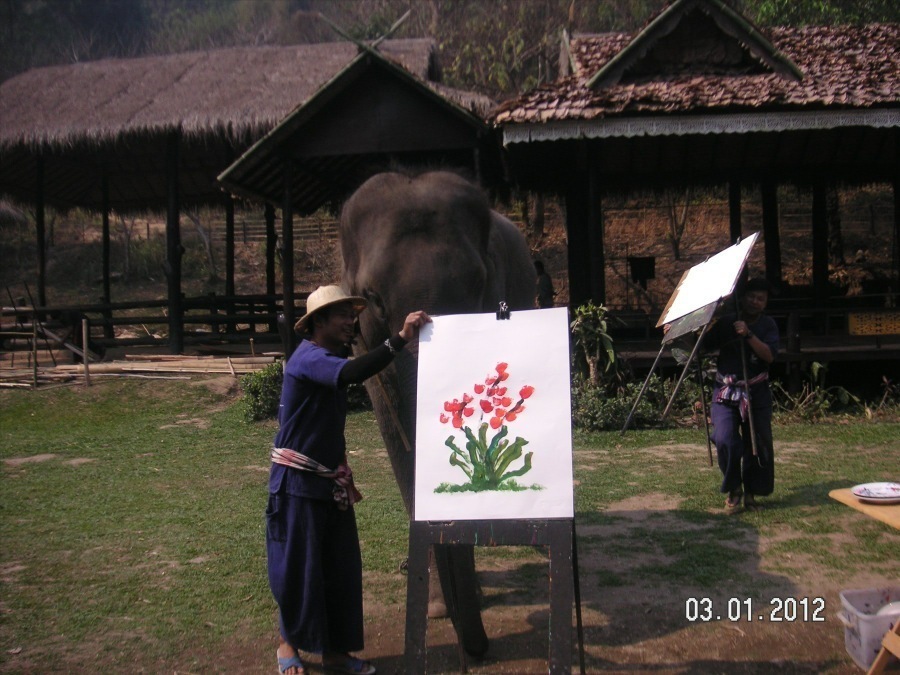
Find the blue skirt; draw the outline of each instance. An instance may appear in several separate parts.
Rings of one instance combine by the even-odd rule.
[[[355,515],[352,507],[342,512],[333,502],[289,495],[282,492],[270,494],[266,514],[267,536],[267,564],[270,587],[279,608],[281,637],[296,649],[312,653],[361,651],[363,647],[362,564]]]

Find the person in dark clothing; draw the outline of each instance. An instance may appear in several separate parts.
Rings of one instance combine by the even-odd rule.
[[[536,304],[538,308],[552,308],[554,305],[554,298],[556,294],[553,285],[550,275],[546,272],[542,261],[538,260],[533,262],[537,274],[536,283]]]
[[[755,279],[748,282],[740,294],[738,315],[725,315],[712,326],[704,339],[703,349],[718,349],[716,380],[710,415],[714,427],[713,438],[717,450],[718,464],[723,476],[720,490],[727,495],[725,507],[729,512],[739,510],[742,501],[748,509],[757,506],[756,496],[768,496],[774,491],[774,461],[771,424],[772,412],[772,396],[768,380],[768,371],[779,350],[779,333],[775,320],[764,314],[768,301],[768,283],[762,279]],[[750,429],[751,418],[753,423],[753,435]]]
[[[356,316],[367,307],[365,299],[348,295],[338,286],[324,286],[309,295],[306,314],[297,322],[294,330],[310,332],[286,362],[278,419],[280,426],[273,443],[266,522],[267,564],[270,587],[278,605],[281,639],[277,652],[279,671],[291,675],[306,673],[298,651],[321,654],[323,668],[328,672],[374,675],[374,665],[349,654],[363,648],[362,565],[353,504],[361,499],[347,462],[344,432],[347,402],[346,385],[361,382],[382,370],[430,318],[423,311],[411,312],[399,333],[357,359],[348,359],[348,345],[354,339]]]

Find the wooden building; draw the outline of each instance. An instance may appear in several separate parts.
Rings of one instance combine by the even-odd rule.
[[[741,215],[741,187],[760,190],[766,276],[777,286],[783,280],[776,187],[787,184],[808,186],[812,192],[813,279],[811,297],[794,297],[791,302],[818,315],[817,326],[835,302],[829,291],[828,233],[825,211],[826,194],[833,186],[883,183],[894,187],[891,287],[880,302],[892,313],[900,282],[900,25],[828,26],[758,28],[721,0],[674,0],[634,34],[578,35],[564,38],[559,79],[502,104],[491,119],[500,131],[512,180],[521,187],[565,196],[570,304],[606,300],[603,200],[608,195],[686,185],[727,186],[729,197],[729,240],[747,234]]]
[[[29,70],[0,84],[0,193],[35,207],[38,258],[36,306],[46,307],[45,205],[64,210],[79,207],[103,213],[103,302],[111,303],[109,256],[109,214],[147,211],[166,212],[169,345],[174,353],[184,350],[184,302],[181,289],[180,213],[183,208],[202,205],[222,207],[226,217],[226,297],[235,297],[233,259],[234,221],[232,196],[218,184],[215,178],[237,158],[340,74],[366,82],[366,74],[360,72],[359,47],[351,41],[278,47],[235,48],[130,59],[114,59]],[[477,109],[479,125],[489,103],[481,97],[442,87],[434,42],[428,39],[382,41],[377,57],[423,85],[419,92]],[[347,136],[339,153],[344,159],[301,176],[313,186],[305,192],[307,212],[350,191],[361,174],[347,174],[347,159],[356,153]],[[275,213],[271,205],[266,206],[268,236],[267,285],[269,294],[275,294]]]

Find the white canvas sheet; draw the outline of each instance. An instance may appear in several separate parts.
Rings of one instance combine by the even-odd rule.
[[[754,233],[747,238],[686,271],[672,295],[656,326],[664,325],[732,294],[751,250],[760,233]]]
[[[509,320],[497,320],[494,314],[439,316],[423,328],[420,335],[416,432],[415,521],[566,518],[574,516],[570,401],[568,309],[556,308],[513,312]],[[513,480],[521,489],[499,489],[495,486],[478,488],[462,468],[449,462],[455,451],[446,443],[449,438],[472,469],[465,429],[477,440],[484,424],[485,448],[500,434],[512,454],[517,446],[522,454],[494,477],[525,469],[525,456],[530,453],[531,469],[500,482],[498,487],[508,487]],[[490,460],[501,457],[495,452],[489,455]]]

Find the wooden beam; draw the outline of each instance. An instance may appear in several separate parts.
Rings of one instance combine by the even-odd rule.
[[[764,181],[761,185],[762,219],[765,249],[765,274],[767,281],[777,289],[782,285],[782,269],[777,194],[777,184],[773,181]]]
[[[183,251],[181,243],[180,232],[179,157],[180,132],[170,132],[166,140],[166,193],[167,205],[166,228],[167,255],[165,265],[165,270],[168,282],[169,346],[172,353],[177,354],[183,352],[184,332],[181,281],[181,264]]]

